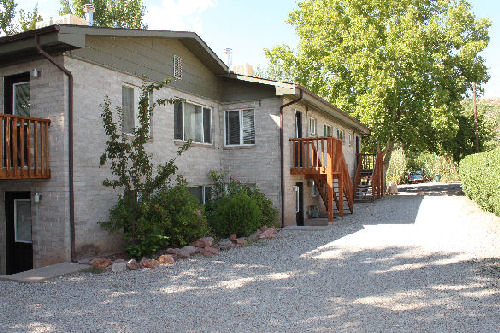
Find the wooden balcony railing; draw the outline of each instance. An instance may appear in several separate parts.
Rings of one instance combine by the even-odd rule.
[[[31,117],[23,117],[5,114],[0,114],[0,137],[2,141],[0,145],[1,166],[0,171],[0,179],[37,179],[50,178],[49,159],[49,147],[48,128],[51,120]]]
[[[383,196],[383,154],[384,153],[380,152],[375,154],[357,154],[357,167],[354,182],[354,195],[357,196],[358,194],[358,187],[363,177],[365,180],[365,186],[371,187],[372,193],[372,201]]]
[[[333,201],[335,201],[340,216],[343,216],[343,211],[344,195],[346,199],[350,210],[353,213],[353,200],[354,194],[352,181],[349,175],[348,168],[342,150],[342,141],[331,137],[317,137],[313,138],[296,138],[290,139],[291,147],[292,163],[290,173],[296,175],[304,175],[308,178],[314,179],[316,183],[324,185],[324,188],[318,188],[320,194],[324,201],[327,208],[329,221],[333,221]]]

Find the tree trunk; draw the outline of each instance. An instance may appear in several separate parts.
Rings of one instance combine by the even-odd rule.
[[[385,148],[383,152],[384,153],[383,168],[383,193],[386,193],[387,188],[386,190],[387,185],[386,182],[387,172],[394,147],[394,142],[390,139],[387,143]]]

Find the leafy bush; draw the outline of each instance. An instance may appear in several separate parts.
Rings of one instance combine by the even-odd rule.
[[[209,201],[205,206],[206,215],[210,225],[216,234],[221,237],[225,237],[232,233],[236,233],[239,236],[245,236],[250,234],[262,226],[278,226],[277,218],[278,216],[278,211],[271,201],[256,187],[251,185],[245,184],[235,179],[229,177],[226,173],[218,171],[211,171],[210,176],[214,183],[213,192],[213,200]],[[236,216],[240,215],[238,211],[232,211],[230,209],[239,210],[238,204],[233,203],[234,198],[245,200],[246,209],[251,206],[256,205],[258,213],[258,220],[254,221],[253,216],[247,221],[245,226],[231,226],[230,223],[241,223],[239,219],[227,218],[227,215]],[[237,229],[241,231],[236,232]]]
[[[403,148],[398,148],[392,152],[390,161],[389,166],[387,170],[386,179],[387,184],[391,183],[402,184],[405,180],[406,170],[407,164],[406,157]]]
[[[484,209],[500,216],[500,147],[491,151],[470,155],[461,160],[459,167],[460,177],[462,181],[462,189],[466,195]]]
[[[144,256],[149,256],[161,249],[170,246],[175,247],[187,245],[192,241],[206,235],[208,231],[208,226],[201,207],[193,196],[188,191],[183,182],[171,188],[164,188],[152,196],[150,200],[136,203],[123,197],[119,198],[118,203],[110,210],[110,221],[100,223],[105,228],[111,231],[115,231],[124,228],[127,243],[125,249],[129,256],[136,258]],[[134,226],[129,223],[133,215],[136,219]]]
[[[432,179],[438,174],[441,175],[441,182],[448,182],[459,181],[460,179],[457,166],[455,164],[451,159],[444,156],[433,153],[427,152],[419,154],[416,158],[407,160],[407,171],[422,170],[425,172],[426,176]]]
[[[248,236],[260,227],[261,223],[261,212],[257,202],[244,191],[240,192],[230,196],[224,196],[218,200],[215,210],[211,216],[210,223],[216,235],[223,237],[231,234],[235,234],[239,236]]]

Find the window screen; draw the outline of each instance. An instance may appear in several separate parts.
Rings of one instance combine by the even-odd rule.
[[[133,133],[135,126],[135,111],[134,113],[135,105],[134,92],[134,88],[126,86],[122,86],[122,131],[125,133]]]
[[[254,111],[252,110],[243,110],[242,112],[242,116],[243,144],[254,144],[255,142],[255,137],[254,116]]]
[[[178,103],[174,105],[174,139],[183,140],[183,103]]]
[[[255,144],[255,131],[254,114],[254,110],[250,109],[249,110],[227,111],[225,113],[225,125],[226,145]]]
[[[229,145],[236,145],[240,144],[240,126],[239,111],[227,111],[226,114],[226,144]]]
[[[15,241],[17,242],[32,243],[32,232],[31,209],[31,203],[29,199],[14,199],[14,204],[15,216],[14,214],[15,222]]]

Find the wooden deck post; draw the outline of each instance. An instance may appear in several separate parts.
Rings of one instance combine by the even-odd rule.
[[[327,177],[327,199],[328,203],[327,207],[328,213],[328,222],[334,222],[333,209],[333,157],[334,159],[333,152],[333,139],[328,139],[327,144],[327,173],[326,171]]]

